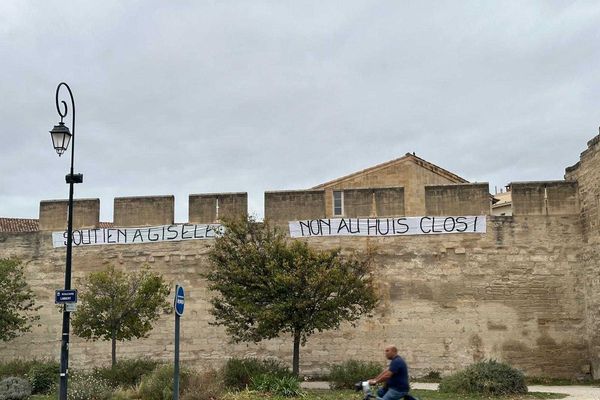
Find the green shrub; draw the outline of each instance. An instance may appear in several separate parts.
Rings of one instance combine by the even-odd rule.
[[[486,395],[499,395],[522,394],[527,393],[524,376],[521,372],[515,369],[509,365],[492,360],[477,363],[470,366],[465,369],[445,378],[440,382],[439,389],[440,392],[456,393],[474,393]]]
[[[249,386],[253,377],[266,374],[278,377],[289,377],[293,376],[292,372],[280,361],[273,359],[260,360],[255,358],[245,358],[241,359],[235,358],[231,358],[227,362],[223,369],[223,380],[226,388],[232,390],[241,390]]]
[[[120,386],[124,387],[129,386],[135,386],[139,384],[143,376],[151,373],[160,363],[157,361],[146,358],[139,358],[135,359],[124,359],[117,362],[114,367],[95,368],[95,374],[110,382],[114,386]]]
[[[438,383],[442,380],[441,375],[439,371],[429,371],[427,374],[417,379],[418,382],[437,383]]]
[[[32,393],[31,386],[27,379],[20,377],[8,377],[0,380],[0,400],[24,400],[28,398]]]
[[[298,379],[293,376],[279,376],[268,374],[261,374],[263,375],[258,375],[251,378],[250,389],[261,392],[268,393],[285,397],[296,397],[301,395],[302,393]]]
[[[36,360],[28,360],[16,359],[10,361],[4,362],[0,362],[0,378],[7,377],[26,377],[33,366],[40,362]]]
[[[113,389],[108,381],[94,374],[86,374],[80,373],[71,375],[68,382],[68,391],[67,396],[68,400],[108,400],[111,398]]]
[[[28,373],[28,377],[31,384],[34,394],[45,394],[53,391],[59,380],[60,364],[55,361],[41,361],[32,366]]]
[[[185,387],[183,389],[183,395],[181,396],[181,400],[212,400],[220,398],[221,395],[224,390],[222,378],[219,372],[214,370],[198,373],[191,373],[185,383]]]
[[[117,388],[112,394],[110,398],[110,400],[125,400],[138,399],[136,390],[133,388]]]
[[[141,398],[145,400],[170,400],[173,398],[174,370],[174,365],[163,365],[153,370],[150,374],[143,376],[139,388],[138,393]],[[184,368],[180,368],[180,383],[179,387],[180,396],[185,388],[189,386],[188,382],[191,372]]]
[[[352,389],[357,382],[372,378],[378,375],[382,372],[383,368],[380,363],[355,360],[349,360],[344,363],[332,366],[328,378],[331,389],[340,389],[345,388]]]

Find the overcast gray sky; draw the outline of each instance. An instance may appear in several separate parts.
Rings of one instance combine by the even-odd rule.
[[[511,181],[562,179],[565,167],[574,164],[600,126],[600,2],[558,1],[250,1],[45,1],[1,0],[0,5],[1,136],[0,159],[0,217],[38,218],[39,200],[66,198],[69,156],[57,157],[48,132],[59,119],[54,103],[55,87],[63,80],[72,87],[77,105],[75,170],[84,174],[84,183],[75,187],[76,197],[101,199],[101,221],[112,221],[113,197],[175,194],[176,222],[187,221],[187,196],[191,193],[248,191],[250,212],[262,217],[263,191],[306,188],[412,152],[469,180],[490,182],[490,191]]]

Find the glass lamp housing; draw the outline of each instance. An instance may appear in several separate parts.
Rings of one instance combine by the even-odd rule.
[[[68,126],[65,126],[63,122],[60,122],[59,125],[55,125],[53,129],[50,132],[54,148],[60,157],[67,149],[72,135],[69,130]]]

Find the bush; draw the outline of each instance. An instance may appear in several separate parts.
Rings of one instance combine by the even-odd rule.
[[[32,393],[31,385],[26,379],[19,377],[8,377],[0,380],[0,400],[23,400],[28,398]]]
[[[126,359],[118,361],[113,367],[96,368],[94,371],[96,375],[101,377],[109,382],[114,386],[120,386],[125,387],[138,385],[141,381],[142,377],[151,373],[160,363],[157,361],[146,358],[139,358],[137,359]]]
[[[522,394],[527,393],[524,376],[521,372],[513,368],[509,365],[492,360],[477,363],[470,366],[465,369],[443,379],[439,386],[439,392],[458,393],[474,393],[486,395],[499,395]]]
[[[340,389],[344,388],[353,389],[355,383],[377,376],[382,372],[383,368],[380,363],[355,360],[350,360],[338,365],[333,365],[328,378],[331,389]]]
[[[110,400],[127,400],[136,399],[138,398],[135,389],[131,388],[117,388],[112,394],[110,398]]]
[[[429,371],[427,374],[417,379],[418,382],[437,383],[438,383],[442,380],[441,375],[439,371]]]
[[[149,375],[145,375],[142,379],[139,388],[138,393],[141,398],[145,400],[172,400],[173,389],[174,365],[163,365],[153,370]],[[191,374],[189,370],[181,368],[180,371],[180,396],[185,387],[189,387],[188,381]]]
[[[112,395],[112,388],[109,382],[102,378],[94,374],[73,374],[70,378],[68,383],[69,387],[67,396],[68,400],[109,400]]]
[[[185,383],[185,387],[183,389],[183,395],[181,396],[181,400],[212,400],[220,398],[223,391],[223,383],[221,375],[216,370],[213,370],[201,373],[191,373]]]
[[[266,393],[269,393],[285,397],[296,397],[302,394],[298,379],[293,376],[282,376],[282,377],[269,374],[263,374],[251,378],[250,389]]]
[[[277,377],[289,377],[293,376],[292,372],[280,361],[273,359],[260,360],[255,358],[246,358],[242,359],[234,358],[230,358],[227,362],[223,369],[223,379],[226,389],[241,390],[249,386],[253,377],[261,375],[268,374]]]
[[[32,366],[28,373],[28,377],[34,394],[45,394],[51,392],[58,383],[59,379],[60,365],[57,361],[41,361]]]
[[[17,359],[6,362],[0,363],[0,378],[9,377],[26,377],[32,367],[39,363],[39,361],[33,360],[26,360]]]

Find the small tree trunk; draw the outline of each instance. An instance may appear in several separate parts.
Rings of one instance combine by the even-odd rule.
[[[112,345],[111,352],[112,350],[111,357],[112,355],[111,361],[112,363],[111,364],[112,368],[114,368],[116,363],[116,333],[114,332],[112,333],[111,344]]]
[[[300,333],[298,332],[294,332],[294,337],[293,358],[293,373],[297,378],[299,375],[299,361],[300,339]]]

